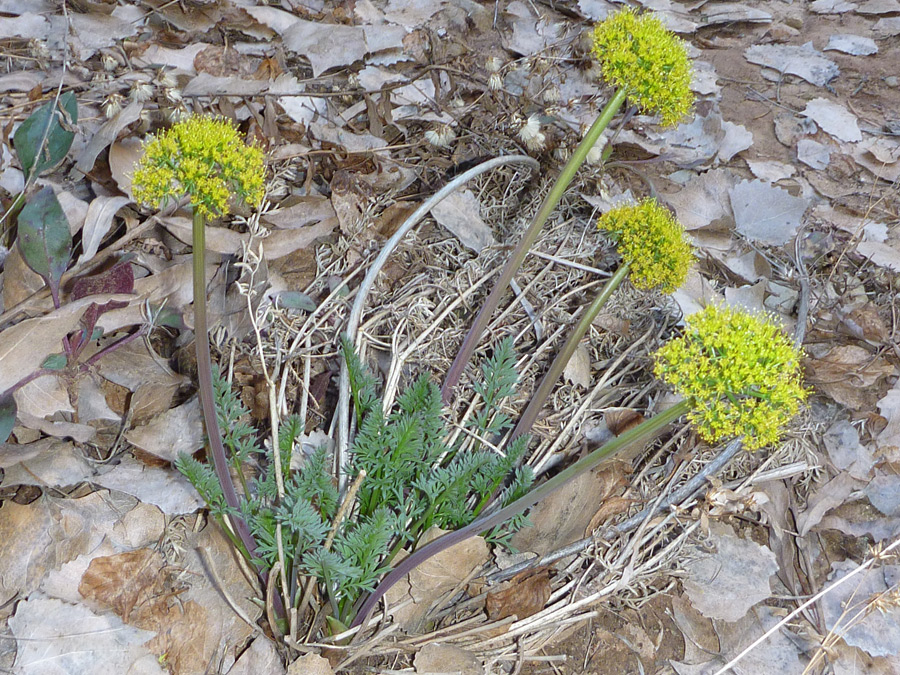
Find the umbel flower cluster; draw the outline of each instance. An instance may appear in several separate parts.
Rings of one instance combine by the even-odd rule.
[[[689,111],[693,102],[693,95],[690,90],[691,66],[685,43],[667,30],[659,18],[649,13],[639,14],[628,8],[609,17],[594,28],[592,53],[600,65],[604,80],[625,90],[628,98],[645,113],[658,114],[663,124],[670,126],[678,123]]]
[[[710,443],[729,437],[743,436],[746,448],[755,449],[776,443],[780,430],[797,412],[807,393],[800,382],[799,351],[779,327],[762,317],[724,307],[709,306],[687,319],[687,329],[684,335],[667,343],[656,354],[655,374],[690,402],[691,410],[688,415],[701,437]]]
[[[133,191],[136,202],[161,206],[167,199],[187,194],[198,213],[206,219],[229,214],[229,199],[233,194],[251,206],[258,206],[264,195],[265,170],[263,152],[259,147],[246,144],[237,129],[226,119],[204,116],[192,116],[153,137],[145,143],[143,156],[133,178]]]
[[[648,198],[637,203],[616,207],[599,218],[597,227],[610,233],[617,242],[619,252],[624,262],[630,266],[630,280],[636,288],[646,290],[659,287],[664,293],[671,293],[684,283],[692,261],[692,248],[685,235],[684,229],[674,216],[654,199]]]

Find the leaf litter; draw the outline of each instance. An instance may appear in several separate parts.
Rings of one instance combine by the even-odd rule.
[[[519,618],[510,637],[453,637],[452,622],[441,617],[452,654],[427,637],[409,666],[425,673],[437,663],[512,663],[516,635],[526,635],[526,654],[543,644],[543,616],[580,617],[551,596],[596,560],[613,569],[639,549],[632,577],[587,576],[581,590],[606,599],[609,583],[628,587],[629,599],[653,600],[655,575],[678,573],[686,592],[716,618],[695,614],[683,594],[670,601],[682,631],[703,643],[703,629],[718,635],[713,658],[688,646],[672,663],[677,672],[710,672],[777,621],[776,585],[801,579],[789,563],[800,548],[815,561],[836,560],[830,572],[800,571],[809,588],[823,588],[866,559],[860,548],[830,543],[828,531],[885,541],[897,535],[898,402],[887,270],[900,270],[900,246],[893,234],[900,146],[891,134],[900,102],[883,64],[896,56],[896,2],[816,0],[795,21],[767,2],[674,9],[670,2],[647,3],[691,42],[704,63],[692,86],[703,98],[693,119],[671,131],[639,118],[612,141],[638,174],[615,170],[585,178],[579,192],[592,197],[659,190],[696,237],[700,270],[675,297],[685,314],[717,299],[793,316],[801,295],[794,270],[798,254],[811,270],[809,372],[819,398],[802,430],[768,460],[743,457],[726,477],[733,481],[777,465],[807,467],[751,494],[777,500],[807,535],[797,538],[760,504],[749,529],[698,502],[686,518],[711,519],[715,551],[697,551],[696,567],[678,542],[688,538],[662,515],[649,522],[668,558],[641,558],[654,548],[612,540],[583,557],[571,557],[535,581],[530,607],[497,600]],[[149,21],[145,9],[124,4],[105,15],[92,5],[72,17],[68,39],[82,131],[60,165],[74,185],[53,188],[70,225],[79,269],[123,255],[138,272],[133,295],[114,297],[129,306],[103,314],[96,324],[108,333],[141,323],[144,309],[171,311],[171,325],[190,325],[189,237],[177,214],[152,223],[130,205],[130,173],[144,133],[170,115],[202,106],[242,121],[245,129],[272,140],[273,172],[280,182],[267,213],[262,253],[274,267],[271,285],[310,300],[276,310],[286,326],[306,319],[382,241],[396,197],[432,192],[452,167],[479,157],[517,151],[517,118],[539,110],[555,120],[544,128],[552,142],[540,159],[554,167],[553,147],[565,147],[594,108],[595,84],[577,65],[584,17],[602,19],[614,5],[582,0],[565,13],[526,3],[504,3],[497,12],[456,2],[413,3],[390,0],[335,10],[304,5],[291,12],[246,3],[191,11],[158,3],[168,31]],[[203,561],[172,558],[179,549],[212,551],[216,572],[237,584],[224,543],[178,535],[169,527],[193,518],[201,501],[166,462],[201,442],[190,406],[190,363],[175,344],[137,341],[97,362],[97,374],[70,387],[53,375],[21,389],[10,442],[0,446],[6,548],[0,556],[8,629],[20,639],[8,665],[32,673],[35,654],[55,656],[72,669],[161,672],[159,654],[168,653],[167,672],[196,672],[213,653],[237,673],[282,667],[266,638],[255,634],[213,596],[194,593],[178,610],[149,601],[150,631],[121,621],[131,600],[184,590],[157,585],[183,565],[194,582],[211,578]],[[471,187],[457,213],[454,234],[422,227],[384,275],[392,320],[374,320],[371,334],[392,350],[418,338],[442,304],[420,281],[466,293],[474,274],[497,265],[498,249],[516,235],[515,213],[530,206],[526,180],[511,175]],[[97,297],[53,309],[15,247],[4,266],[0,369],[8,387],[56,352]],[[591,376],[642,327],[640,299],[625,295],[604,321],[623,330],[616,339],[599,330],[582,346],[539,429],[537,457],[574,453],[587,438],[595,407],[618,405],[619,399],[597,401]],[[3,4],[0,35],[10,39],[13,67],[0,81],[4,102],[18,112],[5,140],[59,83],[62,18],[40,3]],[[565,533],[567,543],[638,509],[684,466],[696,471],[703,449],[689,446],[627,478],[584,487],[584,517]],[[890,669],[894,608],[880,624],[839,636],[843,591],[824,594],[834,672],[852,672],[858,663]],[[571,320],[576,307],[553,300],[586,281],[542,258],[522,271],[528,297],[557,321]],[[818,646],[802,655],[783,630],[750,652],[734,672],[794,672]],[[606,267],[587,214],[582,230],[545,239],[540,254],[590,269]],[[225,293],[229,265],[256,236],[246,219],[235,228],[210,228],[210,247],[223,257],[210,265],[211,299]],[[434,595],[455,590],[485,559],[463,557],[437,590],[416,579],[409,601],[422,619]],[[739,603],[723,606],[701,564],[720,563],[724,577],[749,588]],[[0,186],[13,196],[26,179],[7,139],[0,145]],[[572,508],[557,500],[532,533],[542,551],[561,529],[552,517]],[[897,583],[892,566],[871,573],[883,585],[862,586],[868,607]],[[502,90],[495,95],[485,89],[484,53],[502,59]],[[85,661],[74,653],[71,625],[82,621],[94,630]],[[419,342],[439,371],[451,339],[441,336]],[[445,123],[457,137],[443,150],[420,139]],[[91,590],[90,566],[122,581],[121,589]],[[324,423],[327,395],[310,388],[309,419]],[[292,671],[333,672],[326,659],[311,654]],[[312,352],[310,382],[328,380],[324,352]],[[145,586],[127,560],[142,560],[159,573]],[[330,178],[342,170],[355,186],[349,202]],[[252,369],[233,375],[247,397],[255,396]],[[150,99],[134,100],[135,83],[149,84]],[[634,651],[650,671],[656,649]],[[225,50],[213,26],[235,31]],[[559,107],[542,93],[558,84]],[[238,584],[232,597],[249,598],[254,591]],[[526,320],[512,313],[498,331]],[[7,313],[22,302],[31,303],[23,315]],[[840,31],[824,18],[842,14]]]

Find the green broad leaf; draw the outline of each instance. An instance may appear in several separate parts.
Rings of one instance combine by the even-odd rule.
[[[38,109],[24,122],[18,128],[12,140],[27,181],[33,174],[38,175],[54,168],[62,162],[71,147],[77,122],[77,104],[74,92],[69,91],[62,95],[57,102],[51,101]],[[46,142],[41,146],[46,132]]]
[[[313,299],[308,295],[298,291],[286,291],[278,294],[277,299],[280,306],[289,309],[300,309],[308,312],[312,312],[316,310],[317,306]]]
[[[180,330],[185,330],[186,326],[184,322],[182,314],[177,310],[161,305],[151,303],[149,307],[151,316],[153,317],[153,325],[158,326],[164,326]]]
[[[328,624],[331,635],[337,635],[347,631],[350,628],[344,623],[338,619],[330,615],[326,615],[326,620]],[[349,640],[351,638],[347,638],[345,642]]]
[[[10,394],[0,399],[0,443],[5,442],[9,437],[14,426],[16,418],[17,408],[13,395]]]
[[[52,354],[45,358],[41,365],[42,369],[53,370],[62,370],[67,364],[67,360],[65,354],[61,353]]]
[[[67,268],[72,256],[73,242],[68,221],[56,196],[51,187],[47,186],[33,196],[19,214],[18,221],[18,240],[20,251],[27,265],[46,281],[55,299],[58,293],[60,279]]]

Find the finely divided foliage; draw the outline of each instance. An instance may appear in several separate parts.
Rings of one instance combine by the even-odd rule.
[[[286,419],[279,437],[286,496],[279,503],[272,466],[274,452],[258,448],[255,431],[246,423],[247,411],[225,381],[215,376],[217,409],[230,462],[243,483],[242,512],[258,545],[257,553],[270,570],[278,558],[277,526],[281,524],[282,542],[289,579],[309,574],[318,580],[336,618],[345,622],[353,617],[359,597],[372,589],[402,548],[414,545],[431,525],[452,530],[471,523],[493,498],[505,505],[525,493],[533,483],[530,469],[516,467],[527,447],[527,436],[515,440],[506,456],[493,451],[447,446],[439,389],[424,376],[414,381],[398,398],[394,410],[386,416],[376,392],[376,380],[345,341],[344,350],[349,368],[352,395],[357,407],[358,431],[347,473],[354,476],[366,470],[351,517],[341,522],[330,548],[324,546],[338,510],[339,496],[329,470],[332,458],[322,448],[303,458],[300,470],[291,471],[291,457],[303,428],[299,418]],[[486,403],[472,424],[476,434],[485,436],[501,433],[510,427],[509,419],[496,410],[513,393],[516,377],[510,340],[502,342],[484,368],[484,382],[477,385]],[[228,512],[214,473],[208,465],[183,455],[175,464],[197,488],[218,520]],[[487,534],[490,540],[503,543],[525,520],[520,518]],[[261,466],[256,478],[246,480],[247,467],[257,459]]]

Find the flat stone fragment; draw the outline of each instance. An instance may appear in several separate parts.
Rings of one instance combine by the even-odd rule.
[[[837,51],[853,55],[870,55],[878,52],[878,47],[874,40],[870,38],[861,36],[846,34],[831,35],[828,43],[823,51]]]

